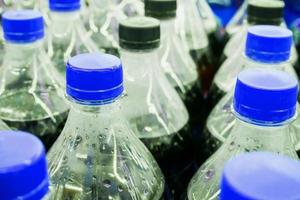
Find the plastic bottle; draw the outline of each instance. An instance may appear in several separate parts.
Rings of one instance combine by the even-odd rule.
[[[226,45],[224,49],[223,55],[220,63],[222,63],[228,58],[232,55],[234,55],[238,46],[243,46],[245,43],[247,32],[248,27],[254,25],[275,25],[279,26],[286,27],[283,19],[284,9],[285,5],[283,1],[279,0],[248,0],[247,17],[247,21],[245,21],[243,26],[236,32],[238,33],[232,36],[232,37]],[[293,63],[294,67],[298,67],[297,64],[298,55],[296,51],[294,45],[292,51],[291,62]]]
[[[119,55],[118,48],[118,44],[116,40],[117,28],[118,21],[119,15],[115,12],[118,12],[116,5],[112,0],[101,0],[103,1],[95,0],[90,0],[89,5],[87,10],[88,12],[88,17],[86,25],[87,30],[92,33],[91,37],[94,42],[98,44],[98,46],[105,50],[106,54],[107,53],[113,54],[117,56]]]
[[[265,200],[291,200],[300,199],[300,192],[299,188],[300,182],[300,162],[291,158],[268,152],[254,152],[256,153],[251,153],[239,155],[234,158],[227,163],[223,171],[221,186],[220,200],[233,200],[231,199],[250,200],[256,199]]]
[[[161,65],[169,81],[179,94],[186,106],[190,115],[191,122],[199,122],[196,124],[200,127],[202,127],[201,121],[202,123],[204,121],[202,115],[204,116],[203,105],[202,101],[203,101],[201,89],[201,84],[198,78],[197,69],[195,63],[190,56],[188,47],[180,39],[177,34],[174,34],[175,30],[175,24],[177,4],[177,0],[169,0],[165,1],[161,0],[147,0],[145,3],[145,15],[159,19],[161,23],[161,36],[160,59]]]
[[[298,158],[291,137],[289,124],[295,119],[298,93],[298,80],[285,72],[279,70],[254,68],[245,70],[238,75],[233,102],[233,111],[236,118],[236,122],[233,128],[230,132],[230,136],[217,152],[210,157],[200,168],[189,184],[188,195],[189,200],[209,200],[219,199],[220,190],[219,187],[219,181],[221,177],[222,170],[227,160],[240,153],[258,151],[268,151],[286,155],[294,158]]]
[[[207,157],[216,150],[220,146],[220,142],[224,142],[235,123],[235,118],[231,111],[232,98],[233,96],[234,82],[238,73],[246,68],[260,67],[261,68],[267,69],[271,68],[285,71],[297,78],[297,75],[288,59],[289,59],[292,42],[292,32],[287,29],[275,26],[269,26],[260,25],[249,28],[247,37],[247,41],[244,55],[238,54],[234,55],[235,59],[227,59],[226,64],[227,68],[221,68],[225,70],[219,72],[223,74],[223,79],[218,86],[227,81],[227,87],[228,94],[224,96],[214,108],[207,119],[206,127],[203,134],[205,147],[203,147],[204,153]],[[225,76],[226,72],[231,71],[231,75],[235,74],[235,76]],[[297,127],[299,122],[296,120],[292,127]]]
[[[198,11],[204,23],[204,27],[208,36],[210,45],[212,48],[213,55],[218,58],[219,58],[222,53],[225,44],[223,39],[224,36],[222,32],[220,24],[217,20],[210,6],[207,1],[208,0],[194,0],[198,8]]]
[[[48,153],[49,169],[51,181],[52,193],[54,199],[96,199],[100,200],[115,199],[134,199],[157,200],[161,198],[164,188],[164,180],[161,172],[156,162],[151,154],[143,144],[135,135],[129,127],[128,122],[123,115],[121,103],[119,99],[123,92],[123,74],[121,62],[117,57],[107,54],[94,53],[90,54],[83,54],[70,58],[67,65],[67,87],[66,92],[71,105],[70,113],[65,128],[56,142]]]
[[[44,145],[34,136],[28,133],[12,131],[0,131],[0,156],[1,160],[0,165],[0,195],[2,200],[22,199],[43,200],[50,200],[49,191],[49,178],[47,170],[47,165]]]
[[[197,168],[193,153],[191,134],[188,123],[188,113],[183,103],[173,87],[169,83],[162,70],[159,56],[160,34],[160,24],[158,20],[148,17],[134,17],[120,22],[119,33],[121,51],[121,57],[123,62],[126,91],[127,97],[122,99],[126,116],[129,120],[132,128],[152,153],[158,162],[165,176],[168,185],[173,195],[178,197],[182,194]]]
[[[5,41],[5,52],[1,69],[0,76],[1,85],[0,90],[0,117],[10,128],[26,131],[37,135],[44,143],[48,149],[57,138],[63,127],[68,113],[68,106],[65,100],[62,89],[59,85],[58,73],[53,66],[49,58],[43,48],[44,28],[44,21],[40,12],[28,10],[21,10],[19,11],[8,11],[3,14],[2,19],[2,23]]]
[[[208,38],[201,18],[197,10],[197,7],[194,0],[178,0],[178,5],[176,21],[176,31],[177,33],[188,48],[192,57],[198,68],[198,73],[201,78],[202,88],[204,97],[206,97],[212,81],[215,69],[214,70],[214,66],[213,57],[209,44]]]
[[[50,21],[48,25],[49,29],[47,45],[47,49],[49,57],[51,58],[62,77],[65,77],[65,68],[67,60],[71,57],[81,53],[94,52],[101,52],[96,43],[91,39],[91,35],[85,27],[84,23],[81,19],[81,0],[72,0],[68,1],[64,0],[49,0],[50,17]],[[103,44],[97,44],[100,46]]]

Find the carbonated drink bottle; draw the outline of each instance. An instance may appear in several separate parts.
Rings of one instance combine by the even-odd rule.
[[[159,56],[160,34],[160,25],[158,20],[148,17],[134,17],[121,21],[119,29],[119,34],[121,51],[121,56],[124,68],[126,91],[127,97],[122,99],[126,116],[130,121],[131,127],[152,153],[158,162],[166,178],[166,182],[171,190],[173,196],[180,196],[195,172],[197,168],[193,153],[191,134],[188,124],[188,113],[183,103],[173,87],[170,84],[166,78],[162,69]]]
[[[216,74],[211,87],[209,94],[209,99],[210,105],[208,106],[212,109],[223,96],[230,91],[230,89],[234,86],[235,80],[234,78],[240,70],[234,65],[241,65],[240,63],[243,59],[243,54],[245,46],[248,28],[253,25],[257,25],[261,24],[266,25],[278,25],[282,24],[283,20],[284,2],[279,1],[267,0],[249,0],[248,7],[248,13],[247,20],[244,24],[234,36],[229,41],[225,47],[223,55],[221,59],[221,66]]]
[[[298,158],[291,137],[289,126],[296,116],[296,111],[298,91],[298,83],[297,79],[283,71],[268,69],[253,68],[245,70],[238,75],[233,102],[233,110],[236,120],[234,127],[228,133],[230,136],[217,152],[210,157],[200,168],[189,184],[188,195],[188,199],[193,200],[215,200],[219,199],[220,190],[219,181],[221,177],[222,170],[227,160],[240,153],[258,151],[268,151],[286,155],[294,158]],[[262,59],[265,56],[257,56]]]
[[[231,111],[231,107],[233,95],[234,82],[238,73],[246,68],[260,67],[266,69],[272,68],[273,69],[286,71],[295,77],[297,77],[296,72],[289,61],[292,42],[292,32],[284,28],[276,26],[263,25],[259,25],[249,28],[247,38],[246,47],[244,53],[245,57],[240,53],[234,54],[235,60],[227,59],[226,64],[227,68],[222,68],[223,80],[223,82],[227,82],[226,90],[230,92],[222,98],[212,111],[209,116],[203,133],[205,140],[203,141],[204,145],[203,150],[204,157],[206,157],[213,153],[227,137],[235,123],[235,118]],[[231,71],[232,75],[235,74],[234,76],[229,76],[225,77],[225,71]],[[298,119],[292,126],[297,130]],[[241,53],[244,50],[240,49]]]
[[[128,121],[123,117],[121,104],[119,99],[123,92],[123,73],[121,61],[117,57],[107,54],[94,53],[90,54],[81,54],[69,59],[66,69],[67,87],[66,91],[71,107],[70,113],[65,127],[60,136],[48,153],[49,170],[50,174],[53,199],[84,199],[88,200],[92,199],[103,200],[111,199],[146,200],[157,200],[161,198],[164,188],[164,180],[160,169],[151,154],[143,144],[136,136],[129,127]]]
[[[275,25],[279,26],[286,27],[285,23],[283,19],[284,13],[284,9],[285,5],[283,1],[273,0],[248,0],[247,16],[247,20],[241,28],[229,41],[224,49],[224,53],[221,59],[221,64],[228,58],[235,53],[238,46],[246,44],[245,43],[247,32],[248,27],[254,25]],[[293,47],[291,57],[291,61],[296,68],[298,56],[294,46]]]
[[[2,19],[2,23],[5,41],[5,52],[1,69],[0,76],[1,85],[0,90],[0,118],[11,128],[30,132],[38,136],[44,143],[47,148],[51,146],[58,136],[64,125],[69,109],[64,97],[62,88],[60,86],[58,73],[55,69],[43,48],[44,28],[44,21],[40,12],[28,10],[21,10],[19,11],[8,11],[3,14]]]
[[[178,5],[176,23],[176,31],[185,45],[187,46],[194,61],[197,65],[199,75],[202,87],[204,97],[206,97],[212,81],[214,73],[214,65],[207,35],[205,31],[203,23],[201,18],[197,10],[196,4],[195,4],[194,0],[178,0]]]
[[[0,153],[1,157],[0,168],[0,195],[2,200],[22,199],[43,200],[50,200],[49,189],[49,178],[47,170],[47,164],[46,160],[45,149],[43,145],[36,137],[31,134],[23,132],[7,131],[0,131]]]
[[[175,24],[177,5],[177,0],[169,0],[165,1],[161,0],[147,0],[145,3],[145,15],[153,17],[160,20],[161,24],[161,36],[160,59],[161,66],[170,83],[176,90],[184,102],[190,115],[190,120],[193,132],[195,128],[195,136],[200,132],[196,129],[201,129],[204,121],[203,102],[203,95],[201,89],[201,83],[198,78],[197,69],[194,61],[193,61],[188,48],[180,39],[177,34],[174,34],[175,30]]]
[[[85,26],[89,31],[92,35],[91,36],[92,40],[102,49],[107,53],[113,54],[117,56],[119,55],[118,48],[118,44],[116,40],[117,28],[118,21],[119,16],[117,12],[118,12],[116,5],[112,0],[90,0],[87,11],[88,11],[88,18]]]
[[[214,58],[219,58],[222,53],[224,46],[226,41],[224,41],[224,34],[222,33],[221,26],[218,22],[210,6],[207,1],[208,0],[193,0],[196,4],[198,9],[198,13],[199,13],[204,23],[204,27],[208,36],[209,42],[213,52]]]
[[[250,153],[239,155],[234,158],[227,163],[223,171],[221,186],[220,200],[229,200],[236,199],[251,200],[255,199],[266,200],[291,200],[300,199],[300,190],[299,192],[300,176],[299,172],[300,168],[300,162],[291,158],[273,153],[265,152],[253,152],[255,153]]]
[[[98,52],[102,51],[98,48],[96,43],[91,39],[91,35],[85,27],[83,20],[81,20],[81,0],[49,0],[50,18],[49,25],[48,23],[49,31],[47,40],[47,48],[48,54],[57,69],[61,75],[61,77],[65,77],[65,71],[66,61],[72,56],[74,56],[80,53],[93,52]]]

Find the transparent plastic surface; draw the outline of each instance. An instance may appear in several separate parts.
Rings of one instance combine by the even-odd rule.
[[[118,44],[116,40],[118,31],[118,21],[123,18],[122,12],[118,13],[119,10],[117,6],[113,1],[109,0],[105,0],[101,1],[97,0],[90,0],[88,8],[88,18],[87,22],[85,26],[91,35],[92,40],[96,43],[98,47],[105,50],[105,52],[111,54],[118,55]]]
[[[198,72],[203,90],[203,94],[207,92],[210,86],[211,82],[213,78],[214,71],[214,67],[212,61],[212,57],[209,46],[209,43],[202,20],[197,10],[197,7],[194,0],[178,0],[178,5],[176,23],[176,32],[179,36],[184,44],[189,50],[190,54],[197,66]]]
[[[130,119],[132,125],[139,138],[158,138],[175,134],[187,124],[188,118],[187,110],[176,92],[169,83],[160,67],[158,51],[156,50],[146,52],[128,51],[124,49],[121,49],[121,57],[124,70],[125,85],[127,97],[123,98],[124,109],[127,119]]]
[[[72,103],[72,107],[65,127],[61,135],[51,149],[48,154],[49,171],[51,180],[51,200],[71,199],[74,200],[88,200],[92,199],[103,200],[112,199],[119,200],[123,199],[136,200],[157,200],[161,198],[164,188],[164,180],[161,172],[156,162],[151,154],[138,138],[134,135],[121,112],[119,101],[114,102],[107,102],[103,105],[81,105],[75,102]]]
[[[5,54],[0,74],[1,87],[0,88],[0,117],[7,125],[13,129],[23,130],[34,134],[41,138],[48,149],[58,136],[65,122],[68,112],[68,106],[63,95],[63,91],[58,82],[58,73],[57,73],[42,47],[43,40],[32,43],[24,44],[5,43]]]
[[[71,57],[81,53],[94,52],[99,52],[101,51],[97,46],[95,42],[91,38],[91,34],[85,29],[84,22],[80,18],[80,14],[79,10],[74,12],[50,12],[50,21],[48,27],[49,27],[47,40],[47,51],[49,56],[54,63],[55,66],[58,71],[64,80],[65,74],[65,69],[66,61]]]
[[[232,18],[229,22],[226,27],[226,32],[228,35],[230,37],[235,34],[238,33],[243,25],[244,21],[245,21],[247,16],[247,12],[248,0],[244,0],[243,4],[240,7]]]
[[[175,19],[165,20],[161,21],[161,40],[162,42],[160,50],[161,60],[161,65],[169,81],[173,87],[177,87],[181,94],[185,94],[191,85],[196,81],[198,77],[196,69],[196,66],[189,53],[188,47],[184,44],[176,34],[174,34],[175,28]]]
[[[37,9],[39,5],[39,0],[3,0],[5,5],[8,7],[11,7],[15,9]]]
[[[121,100],[124,104],[125,117],[130,121],[131,127],[152,153],[158,162],[166,178],[167,183],[171,193],[175,196],[180,196],[184,191],[190,179],[195,172],[195,161],[192,149],[192,144],[191,133],[188,124],[188,113],[183,103],[173,87],[170,84],[164,75],[160,65],[159,59],[158,50],[144,52],[132,52],[121,49],[121,56],[124,69],[125,85],[127,95]]]
[[[212,33],[216,31],[218,27],[218,24],[213,12],[206,0],[194,0],[194,1],[197,5],[198,9],[198,13],[199,12],[201,17],[203,20],[205,29],[208,34]]]
[[[220,73],[224,72],[223,73],[223,80],[215,83],[219,84],[223,84],[226,88],[218,84],[219,88],[224,88],[228,92],[218,103],[214,108],[208,117],[206,126],[208,130],[213,136],[214,138],[223,142],[228,138],[230,131],[236,122],[233,114],[231,111],[231,106],[232,104],[234,87],[238,73],[244,69],[256,67],[269,69],[269,68],[281,70],[285,71],[290,74],[297,78],[296,72],[290,63],[283,63],[276,65],[271,65],[260,63],[254,62],[244,57],[240,54],[236,54],[238,62],[229,63],[229,59],[224,63],[228,62],[226,71],[224,67],[222,72],[220,68]],[[297,118],[291,125],[292,128],[300,127],[300,121],[297,116]],[[236,75],[229,78],[227,78],[228,74],[226,72],[230,71],[235,72]]]
[[[246,152],[261,151],[268,151],[285,155],[297,159],[299,159],[295,151],[290,134],[288,125],[274,127],[260,126],[253,125],[239,120],[235,124],[232,130],[228,130],[227,135],[231,135],[230,136],[217,152],[210,157],[200,168],[189,184],[188,195],[188,200],[218,200],[220,192],[219,186],[222,170],[226,162],[235,155]]]

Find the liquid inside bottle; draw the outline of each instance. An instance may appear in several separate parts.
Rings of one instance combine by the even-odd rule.
[[[298,159],[293,143],[289,126],[292,120],[295,119],[298,90],[298,81],[290,75],[284,72],[277,70],[253,68],[245,70],[239,74],[236,86],[233,104],[234,113],[236,120],[232,130],[228,130],[229,137],[216,153],[213,154],[200,168],[189,184],[188,195],[188,200],[206,200],[211,199],[215,200],[219,199],[220,191],[220,180],[223,167],[227,161],[238,154],[242,153],[260,151],[268,151],[285,155],[295,159]],[[273,100],[283,96],[284,101],[275,101]],[[276,112],[284,108],[288,113]],[[258,98],[260,103],[257,104]]]
[[[123,75],[121,62],[117,57],[106,54],[92,53],[94,54],[82,54],[72,58],[68,61],[67,70],[67,94],[71,104],[71,108],[66,125],[61,135],[53,146],[48,154],[48,159],[51,182],[51,188],[53,199],[134,199],[157,200],[161,198],[164,188],[164,180],[161,172],[156,162],[151,154],[130,128],[128,122],[122,113],[122,100],[119,99],[123,92]]]
[[[3,26],[5,42],[5,53],[1,71],[1,80],[2,84],[0,88],[0,118],[11,128],[30,132],[38,136],[44,143],[47,149],[54,143],[64,125],[69,109],[64,97],[58,73],[55,69],[50,60],[43,49],[43,40],[44,34],[43,19],[40,13],[34,11],[27,10],[23,11],[8,11],[3,16]],[[17,29],[15,18],[21,20],[24,26],[30,26],[29,28]]]
[[[192,141],[188,121],[188,113],[182,101],[174,89],[167,80],[162,70],[159,56],[160,32],[159,21],[153,18],[145,17],[134,17],[120,22],[119,32],[122,62],[124,67],[124,72],[126,91],[126,96],[122,99],[126,116],[129,120],[132,128],[152,153],[156,159],[164,174],[166,179],[166,183],[171,192],[166,191],[166,196],[170,195],[178,198],[184,191],[196,167],[194,158]],[[143,37],[146,35],[150,37]]]

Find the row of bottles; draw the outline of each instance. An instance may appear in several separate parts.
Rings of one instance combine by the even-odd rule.
[[[203,1],[164,0],[126,1],[118,2],[110,1],[51,0],[38,4],[35,0],[27,6],[39,10],[8,10],[1,15],[4,43],[4,53],[0,70],[0,108],[1,130],[19,130],[29,132],[39,137],[46,147],[49,176],[43,175],[43,192],[37,199],[49,192],[45,199],[65,200],[70,199],[143,199],[147,200],[176,199],[202,200],[211,199],[233,199],[234,192],[226,182],[226,168],[222,179],[222,171],[226,162],[240,153],[258,151],[267,151],[298,159],[299,137],[297,110],[298,82],[296,67],[297,54],[293,46],[292,32],[283,27],[283,2],[275,1],[267,5],[265,1],[249,0],[247,19],[238,32],[232,36],[225,48],[224,55],[225,60],[219,69],[218,51],[223,44],[218,39],[216,31],[210,31],[205,16],[210,20],[210,12]],[[45,151],[36,140],[28,154],[38,153],[44,164],[38,167],[45,169]],[[3,131],[4,142],[7,135],[16,133]],[[255,199],[253,190],[248,199]],[[24,7],[16,1],[15,8]],[[20,151],[14,153],[21,156],[27,156]],[[36,193],[26,190],[31,196]],[[11,140],[18,141],[17,136]],[[229,171],[235,167],[228,167]],[[133,16],[139,14],[146,16]]]
[[[247,200],[257,199],[274,200],[289,199],[287,200],[299,199],[300,195],[299,189],[300,179],[299,173],[300,167],[300,162],[285,156],[267,152],[258,152],[254,153],[248,153],[239,155],[226,162],[222,172],[222,176],[219,181],[220,183],[220,200],[244,199]],[[0,166],[0,183],[1,187],[0,192],[1,198],[6,200],[11,199],[23,199],[50,200],[55,199],[56,194],[51,192],[50,179],[47,169],[47,163],[45,154],[45,150],[41,142],[37,138],[30,134],[24,132],[0,131],[1,154],[4,159]],[[123,188],[120,185],[116,190],[122,194]],[[107,187],[112,187],[108,181],[103,183]],[[76,189],[69,186],[70,192]],[[126,199],[126,196],[122,196],[120,199]],[[17,145],[20,148],[12,148]],[[95,190],[90,192],[96,192]],[[97,184],[96,180],[94,183]]]

